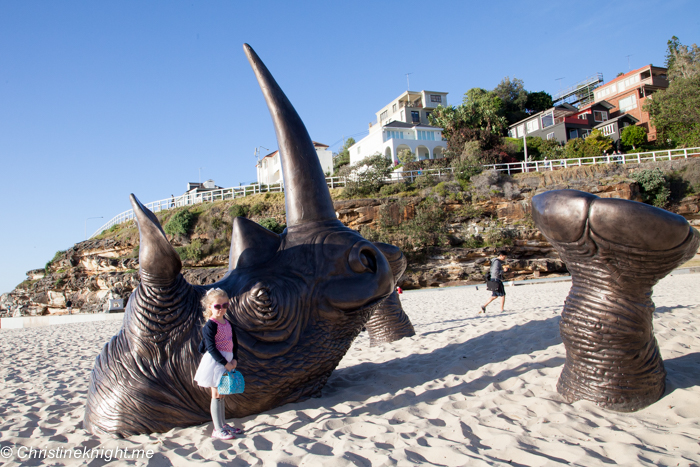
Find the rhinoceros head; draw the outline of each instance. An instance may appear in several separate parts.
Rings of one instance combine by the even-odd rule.
[[[140,231],[141,245],[139,254],[141,282],[128,301],[123,329],[102,349],[92,374],[84,425],[95,432],[129,434],[160,431],[209,421],[209,390],[198,387],[192,379],[201,357],[197,350],[204,321],[199,300],[208,288],[218,287],[228,292],[231,302],[227,317],[234,323],[239,344],[239,368],[246,378],[246,392],[227,398],[227,416],[245,416],[317,394],[373,312],[394,290],[395,278],[390,265],[406,265],[400,249],[387,244],[373,244],[338,221],[314,146],[298,114],[253,50],[247,45],[243,46],[261,87],[275,125],[284,177],[287,229],[279,236],[244,218],[234,219],[228,274],[218,283],[205,287],[189,285],[181,276],[181,259],[170,245],[156,217],[132,195],[131,199]]]

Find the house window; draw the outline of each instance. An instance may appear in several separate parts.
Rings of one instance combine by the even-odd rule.
[[[517,132],[517,136],[518,138],[523,136],[524,134],[524,125],[521,124],[516,128]]]
[[[547,140],[551,140],[555,138],[555,133],[553,132],[547,134]]]
[[[640,75],[636,75],[631,77],[630,77],[623,80],[618,83],[618,92],[621,92],[639,82],[640,80]]]
[[[597,122],[603,122],[608,120],[608,117],[607,112],[601,111],[594,111],[594,120]]]
[[[614,133],[615,133],[614,127],[614,123],[610,123],[612,124],[607,125],[601,129],[602,133],[604,136],[608,136]]]
[[[395,113],[397,110],[397,105],[395,102],[392,107],[392,113]]]
[[[404,139],[404,135],[403,132],[399,131],[395,131],[391,130],[386,132],[387,136],[387,139]]]
[[[421,140],[426,140],[435,141],[436,139],[436,133],[437,132],[420,130],[416,133],[418,133],[418,139]]]
[[[388,115],[388,111],[383,111],[380,116],[380,120],[383,121],[387,119]]]
[[[635,109],[637,106],[636,95],[633,94],[623,99],[620,99],[619,103],[619,107],[621,112],[625,112],[629,110]]]
[[[586,137],[590,135],[591,131],[590,129],[582,129],[581,132],[581,137],[585,139]]]
[[[514,128],[510,128],[508,131],[508,136],[512,138],[516,138],[517,136],[516,129]]]
[[[576,129],[570,129],[569,132],[569,139],[573,139],[578,137],[578,130]]]
[[[583,120],[587,120],[587,115],[586,113],[582,113],[577,116],[577,118]]]
[[[441,103],[441,96],[439,95],[430,95],[430,98],[431,102],[436,103]]]
[[[554,125],[554,121],[553,114],[554,113],[550,112],[546,114],[545,114],[541,117],[542,123],[542,127],[543,129],[548,127]]]
[[[527,122],[526,123],[527,133],[532,133],[538,130],[539,129],[538,120],[539,119],[534,119]]]
[[[426,119],[427,120],[429,121],[429,119],[431,115],[430,111],[425,113]]]
[[[611,94],[615,94],[617,89],[616,84],[612,84],[595,93],[596,97],[597,100],[601,100],[605,97]]]
[[[420,112],[418,111],[411,111],[411,118],[413,123],[419,123],[420,121]]]

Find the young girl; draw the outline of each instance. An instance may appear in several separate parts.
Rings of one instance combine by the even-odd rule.
[[[211,388],[212,397],[211,406],[212,417],[215,428],[212,434],[213,438],[226,440],[235,438],[234,434],[239,434],[243,431],[225,423],[225,404],[222,396],[218,392],[217,388],[220,380],[225,371],[231,371],[236,368],[238,344],[232,324],[224,317],[229,305],[229,298],[225,291],[215,288],[208,291],[201,302],[204,309],[204,316],[208,319],[202,331],[203,339],[199,347],[199,351],[204,354],[194,377],[199,386]]]

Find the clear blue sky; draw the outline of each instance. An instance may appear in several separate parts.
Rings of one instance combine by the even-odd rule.
[[[469,87],[494,88],[504,76],[521,78],[527,90],[552,92],[600,71],[607,82],[629,66],[633,69],[647,64],[663,65],[667,39],[676,34],[685,45],[700,42],[700,4],[697,0],[589,2],[536,1],[452,2],[398,1],[127,1],[70,1],[0,0],[0,167],[3,210],[0,237],[0,292],[9,291],[25,278],[25,271],[42,267],[56,253],[84,239],[86,218],[101,216],[105,219],[87,219],[88,235],[113,216],[130,208],[128,194],[134,192],[144,203],[184,193],[188,181],[211,178],[223,188],[255,181],[255,147],[278,148],[268,111],[241,47],[247,41],[266,63],[306,123],[312,139],[337,148],[342,138],[365,131],[377,110],[406,90],[406,72],[413,90],[447,91],[449,104],[458,104]]]

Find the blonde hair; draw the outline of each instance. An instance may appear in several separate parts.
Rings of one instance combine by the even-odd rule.
[[[215,288],[207,291],[201,301],[202,306],[204,309],[204,318],[209,319],[212,313],[210,307],[210,305],[214,302],[220,297],[225,297],[227,301],[229,298],[226,292],[219,288]]]

